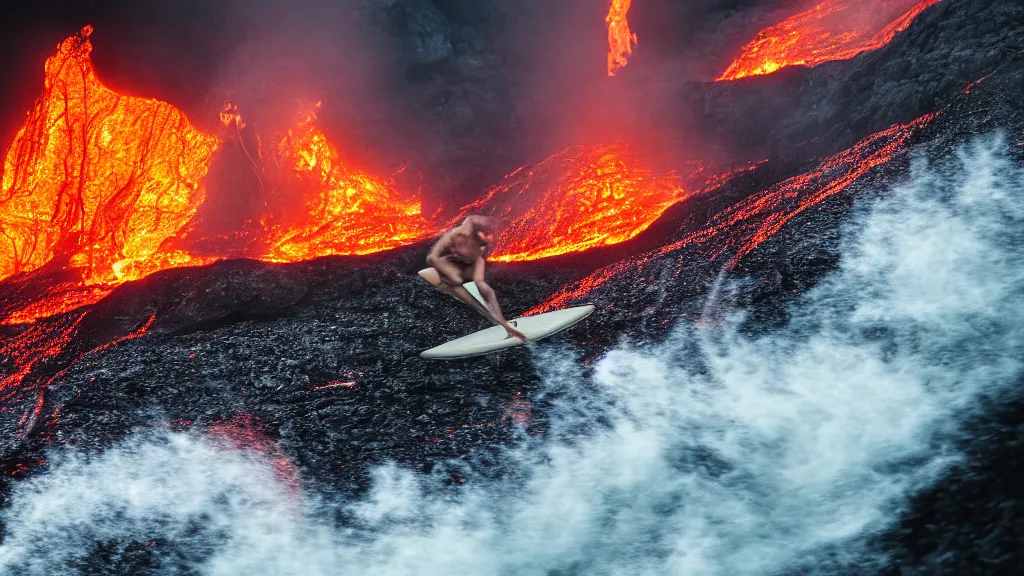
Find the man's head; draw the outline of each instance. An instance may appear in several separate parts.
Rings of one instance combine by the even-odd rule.
[[[482,216],[469,216],[466,221],[471,227],[471,234],[482,244],[485,254],[488,254],[494,247],[495,237],[492,224],[489,218]]]

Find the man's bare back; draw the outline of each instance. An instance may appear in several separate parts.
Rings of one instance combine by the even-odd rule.
[[[489,219],[481,216],[469,216],[458,226],[444,233],[429,251],[426,260],[428,265],[434,268],[437,274],[436,283],[431,274],[420,274],[436,286],[465,302],[496,324],[505,328],[510,337],[526,340],[525,336],[506,321],[502,314],[496,295],[485,279],[485,261],[494,245],[494,235]],[[471,281],[475,283],[485,304],[481,304],[462,284]]]

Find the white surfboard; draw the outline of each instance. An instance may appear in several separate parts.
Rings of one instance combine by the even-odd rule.
[[[428,359],[458,359],[481,355],[513,347],[525,343],[517,339],[508,337],[507,332],[500,325],[492,327],[476,332],[422,352],[421,357]],[[509,322],[526,336],[529,341],[536,341],[555,334],[572,326],[589,316],[596,308],[592,305],[585,305],[513,319]],[[463,285],[478,301],[483,302],[476,285],[471,281]]]

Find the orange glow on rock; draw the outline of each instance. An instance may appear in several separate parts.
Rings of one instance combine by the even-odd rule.
[[[266,434],[259,423],[259,419],[248,413],[242,413],[229,420],[219,420],[207,430],[208,438],[221,447],[239,451],[249,451],[268,459],[271,463],[275,479],[295,494],[301,489],[301,480],[297,470],[290,460],[280,449],[277,442]]]
[[[830,61],[850,59],[863,52],[877,49],[887,44],[899,33],[905,30],[920,13],[941,0],[825,0],[810,10],[797,14],[778,24],[762,30],[751,42],[744,47],[740,56],[716,81],[727,81],[752,76],[770,74],[784,67],[798,65],[813,66]]]
[[[629,57],[632,53],[632,46],[637,43],[637,36],[631,32],[627,18],[627,14],[631,6],[632,0],[612,0],[606,20],[608,31],[608,37],[609,51],[607,61],[608,76],[614,76],[616,71],[626,66]]]
[[[90,59],[92,29],[87,25],[79,34],[60,43],[57,53],[46,62],[44,91],[17,134],[5,158],[0,201],[0,278],[36,269],[57,258],[70,267],[79,268],[86,283],[117,282],[140,277],[153,271],[152,256],[189,221],[204,196],[200,184],[217,145],[216,138],[199,133],[182,113],[165,102],[116,94],[99,83]]]
[[[669,207],[687,195],[677,178],[668,175],[660,176],[644,166],[636,153],[623,144],[569,147],[531,168],[523,168],[509,175],[482,199],[466,207],[457,220],[469,213],[480,212],[494,217],[502,226],[490,259],[503,262],[534,260],[624,242],[643,232]]]

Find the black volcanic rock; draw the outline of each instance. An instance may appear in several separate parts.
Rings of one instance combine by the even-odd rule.
[[[109,352],[81,359],[51,392],[47,403],[62,414],[51,435],[84,447],[100,447],[134,429],[158,422],[189,422],[200,429],[245,413],[256,418],[298,467],[304,482],[324,482],[347,491],[365,486],[365,464],[387,457],[420,470],[452,457],[466,457],[480,446],[503,441],[513,423],[502,420],[515,393],[528,393],[536,384],[527,349],[460,363],[430,363],[418,358],[418,351],[483,326],[483,320],[467,314],[453,314],[459,305],[414,276],[384,264],[363,270],[329,258],[316,263],[258,269],[259,263],[224,263],[219,271],[199,275],[198,281],[164,278],[151,283],[167,282],[166,288],[146,291],[167,314],[159,316],[153,334],[118,345],[113,357]],[[536,301],[543,293],[519,293],[514,282],[501,290],[512,312],[518,302]],[[144,296],[133,286],[126,286],[126,293],[109,301],[127,303]],[[253,290],[265,290],[260,304],[249,306]],[[286,275],[293,278],[281,292],[273,290]],[[210,308],[202,306],[201,294],[209,295]],[[290,310],[271,319],[266,314]],[[247,276],[250,284],[232,280]],[[105,310],[104,318],[119,312]]]

